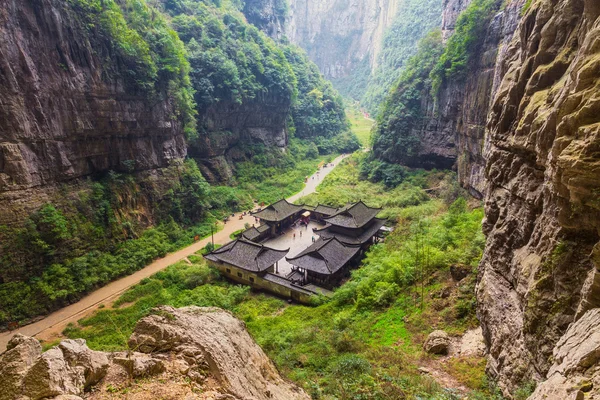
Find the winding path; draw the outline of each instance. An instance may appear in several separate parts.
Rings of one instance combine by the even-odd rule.
[[[202,249],[211,241],[211,237],[207,237],[187,247],[156,260],[141,270],[112,282],[103,287],[92,292],[77,302],[56,311],[38,321],[12,331],[0,333],[0,353],[5,351],[8,341],[17,333],[35,337],[47,341],[58,338],[68,323],[74,322],[92,313],[102,305],[107,305],[113,301],[125,291],[142,280]],[[245,223],[254,223],[254,218],[248,215],[239,220],[239,212],[227,222],[222,230],[214,234],[214,243],[219,244],[224,244],[231,240],[229,235],[238,230],[244,228]],[[333,171],[333,166],[322,169],[309,178],[303,190],[287,199],[293,202],[306,195],[315,192],[318,185],[326,175]],[[346,155],[337,157],[333,162],[335,168]]]

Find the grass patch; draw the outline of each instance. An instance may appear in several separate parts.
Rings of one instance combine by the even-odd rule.
[[[370,138],[371,134],[371,130],[375,121],[373,121],[365,118],[362,112],[354,108],[345,109],[351,125],[351,129],[358,138],[363,148],[369,148],[371,144]]]

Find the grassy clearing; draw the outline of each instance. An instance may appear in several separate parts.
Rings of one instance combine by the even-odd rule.
[[[477,325],[474,304],[474,273],[457,284],[450,279],[449,266],[458,263],[475,268],[481,255],[483,240],[480,228],[482,209],[469,209],[462,198],[454,199],[452,185],[445,185],[449,173],[413,171],[401,185],[389,191],[383,186],[358,179],[360,156],[354,156],[324,179],[318,195],[309,196],[311,200],[325,202],[337,198],[339,203],[360,198],[374,205],[389,205],[388,216],[398,221],[395,231],[382,243],[372,247],[359,269],[353,271],[351,279],[338,289],[331,300],[312,307],[288,304],[282,300],[225,282],[197,256],[190,258],[192,265],[179,263],[145,280],[127,292],[110,308],[104,309],[65,330],[67,337],[84,337],[92,348],[106,350],[122,349],[137,320],[158,304],[216,306],[231,310],[246,323],[250,333],[273,360],[284,375],[301,385],[316,399],[451,399],[456,398],[428,377],[419,374],[417,368],[423,358],[437,358],[423,354],[421,347],[426,335],[435,329],[443,329],[456,336]],[[471,398],[491,398],[484,372],[484,362],[479,359],[457,359],[448,364],[448,373],[472,390]]]
[[[370,147],[370,140],[371,130],[374,122],[365,118],[360,110],[354,108],[346,109],[346,113],[350,121],[351,125],[351,129],[358,138],[363,148],[367,148]]]

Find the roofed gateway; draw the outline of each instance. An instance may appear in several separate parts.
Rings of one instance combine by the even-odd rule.
[[[250,227],[241,233],[240,238],[205,256],[211,265],[217,268],[228,278],[240,283],[248,284],[254,288],[267,291],[302,302],[308,302],[311,295],[331,293],[327,291],[340,284],[349,274],[350,270],[358,265],[361,257],[369,246],[379,239],[385,220],[375,217],[382,209],[370,207],[361,201],[338,208],[320,204],[315,207],[295,205],[285,200],[281,200],[252,214],[261,221],[261,225]]]

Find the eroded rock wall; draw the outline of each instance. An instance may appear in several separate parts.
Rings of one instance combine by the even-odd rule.
[[[233,168],[236,161],[248,160],[243,149],[255,143],[261,143],[269,147],[285,149],[288,143],[288,135],[286,122],[290,112],[291,98],[283,95],[267,94],[254,99],[249,99],[240,104],[222,101],[212,106],[200,117],[202,126],[205,127],[205,133],[199,135],[198,139],[190,142],[189,155],[197,161],[205,177],[212,182],[225,182],[231,179],[233,175]]]
[[[508,396],[526,380],[541,381],[559,372],[567,379],[571,371],[562,371],[557,358],[565,344],[560,341],[570,325],[600,305],[600,195],[600,3],[594,0],[536,0],[523,17],[511,42],[503,50],[504,58],[495,71],[501,78],[492,104],[485,145],[486,179],[484,231],[488,238],[480,269],[477,291],[479,316],[490,351],[488,370]],[[597,364],[596,357],[580,364],[581,373]]]
[[[488,27],[480,55],[469,69],[466,79],[445,82],[439,90],[435,100],[427,95],[423,96],[424,121],[421,130],[415,133],[420,139],[421,147],[419,156],[424,166],[442,168],[456,167],[459,181],[475,198],[482,198],[485,187],[483,148],[484,144],[485,128],[492,97],[497,87],[496,81],[503,76],[502,65],[506,46],[516,30],[524,0],[513,0],[494,16]],[[457,0],[446,0],[442,26],[443,37],[447,39],[453,31],[458,16],[468,5],[471,1]]]
[[[112,53],[107,43],[85,28],[70,7],[57,0],[5,0],[0,10],[0,154],[0,223],[13,222],[20,216],[11,209],[13,204],[22,204],[25,209],[30,211],[46,201],[47,188],[105,171],[151,171],[165,167],[186,155],[186,145],[180,121],[175,117],[175,110],[171,100],[165,93],[157,93],[153,96],[128,88],[123,76],[127,74],[126,66]]]

